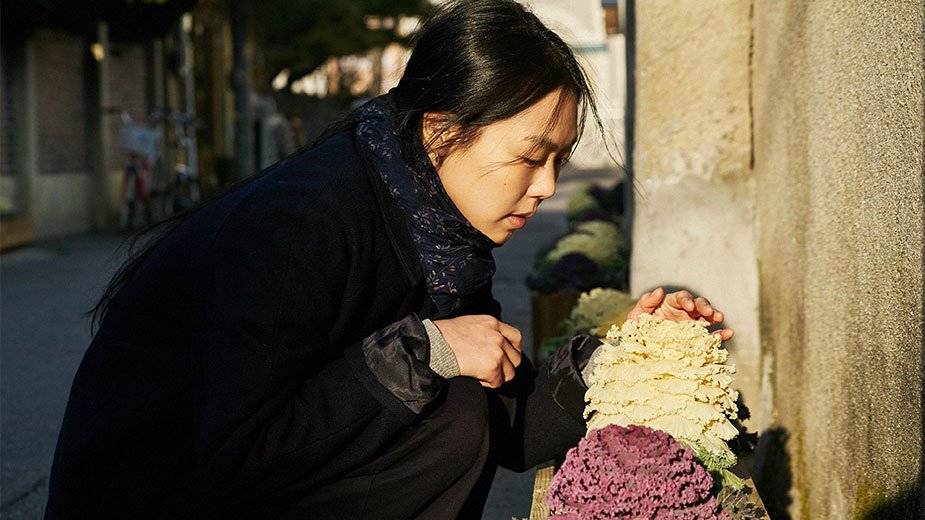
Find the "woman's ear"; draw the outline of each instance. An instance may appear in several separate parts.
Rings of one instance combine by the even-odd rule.
[[[451,114],[444,112],[424,112],[422,119],[422,140],[427,151],[430,156],[433,163],[438,166],[448,152],[446,148],[456,129],[453,125],[447,125]]]

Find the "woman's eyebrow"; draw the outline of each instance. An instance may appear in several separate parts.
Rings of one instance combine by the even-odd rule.
[[[530,142],[531,141],[535,142],[541,147],[545,148],[549,150],[555,150],[559,149],[558,145],[544,136],[533,135],[525,138],[524,141]],[[577,140],[577,137],[565,146],[561,148],[563,150],[570,149],[574,145]]]

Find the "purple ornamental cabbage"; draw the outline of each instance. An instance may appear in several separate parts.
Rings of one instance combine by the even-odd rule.
[[[720,509],[716,500],[710,493],[714,481],[708,471],[695,460],[692,451],[679,443],[667,433],[642,426],[623,427],[612,423],[604,428],[594,429],[574,447],[568,450],[564,464],[555,474],[545,497],[551,513],[550,520],[585,520],[635,518],[666,518],[691,520],[728,518]]]

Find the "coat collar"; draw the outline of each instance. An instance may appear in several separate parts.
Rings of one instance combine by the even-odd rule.
[[[401,250],[406,270],[415,278],[422,272],[431,300],[436,304],[438,316],[449,316],[473,305],[490,289],[495,263],[491,252],[497,245],[468,221],[455,205],[444,190],[438,174],[417,137],[406,150],[400,135],[398,110],[394,102],[394,92],[390,92],[369,101],[356,109],[351,115],[355,122],[353,135],[355,151],[361,156],[368,175],[377,175],[380,181],[375,183],[379,205],[389,210],[386,216],[391,228],[390,237]],[[396,232],[396,223],[404,232]],[[409,255],[416,258],[408,263]]]
[[[423,271],[412,239],[408,232],[401,209],[388,192],[387,188],[373,165],[369,164],[368,158],[358,150],[352,131],[348,131],[350,141],[356,154],[361,157],[364,173],[368,179],[375,197],[380,214],[383,220],[387,236],[409,282],[411,286],[426,291],[426,283]],[[422,318],[429,316],[434,312],[433,303],[430,298],[426,296],[424,306],[420,313]]]

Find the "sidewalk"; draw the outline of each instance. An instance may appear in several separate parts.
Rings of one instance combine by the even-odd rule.
[[[47,480],[56,441],[73,376],[90,341],[89,319],[81,314],[92,306],[121,260],[124,251],[115,252],[122,238],[113,233],[80,235],[47,241],[4,253],[0,258],[0,341],[2,348],[0,388],[0,517],[7,519],[41,519],[47,494]]]
[[[125,254],[122,236],[115,233],[92,233],[45,241],[5,253],[0,258],[0,340],[2,344],[2,371],[0,381],[0,517],[7,519],[41,519],[47,494],[47,480],[58,432],[73,376],[90,341],[89,317],[83,316],[99,296]],[[536,251],[553,236],[565,230],[564,208],[567,198],[581,182],[592,180],[613,181],[612,177],[592,173],[578,174],[566,171],[560,179],[556,196],[542,205],[537,215],[504,246],[495,250],[498,269],[494,281],[494,291],[503,308],[503,319],[523,332],[525,351],[531,344],[530,296],[524,282]],[[511,516],[526,517],[529,513],[534,474],[533,470],[518,474],[499,468],[483,518],[494,520],[510,520]]]
[[[554,237],[566,231],[565,209],[568,199],[582,183],[591,182],[612,185],[616,180],[613,174],[598,171],[578,172],[566,169],[558,179],[556,196],[542,203],[536,215],[503,246],[494,250],[497,268],[493,283],[493,293],[502,306],[502,320],[516,327],[522,332],[524,352],[529,352],[532,347],[532,327],[530,293],[525,284],[525,279],[532,265],[536,252]],[[535,468],[520,474],[499,467],[482,517],[487,520],[511,520],[512,515],[521,518],[528,517],[531,505]]]

